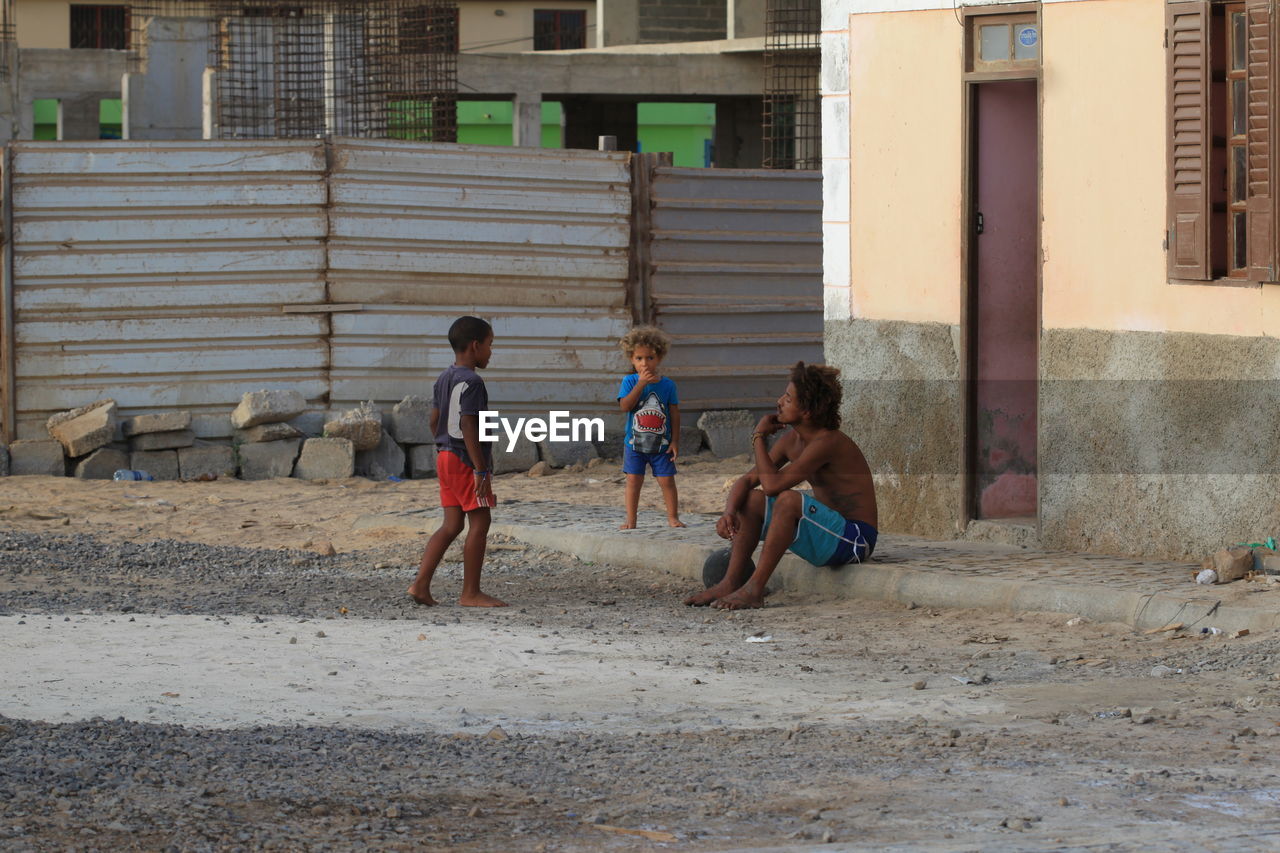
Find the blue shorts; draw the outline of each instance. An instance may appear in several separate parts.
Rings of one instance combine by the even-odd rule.
[[[647,465],[652,468],[653,475],[657,477],[667,477],[676,475],[676,467],[669,450],[658,453],[639,453],[629,446],[624,446],[623,473],[630,475],[645,475]]]
[[[874,549],[878,534],[876,528],[867,523],[845,519],[836,511],[826,506],[802,491],[802,515],[797,527],[795,538],[788,550],[816,566],[838,567],[850,563],[861,563],[869,558]],[[775,497],[767,497],[765,520],[761,533],[762,539],[769,528]]]

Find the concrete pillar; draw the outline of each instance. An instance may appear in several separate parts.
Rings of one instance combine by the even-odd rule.
[[[207,62],[209,46],[209,23],[203,19],[151,18],[146,25],[147,51],[147,69],[145,73],[126,73],[122,82],[123,134],[126,139],[153,140],[201,139],[204,129],[203,73]]]
[[[639,0],[597,0],[596,9],[596,47],[639,43]]]
[[[219,138],[217,91],[217,69],[212,67],[206,67],[202,75],[202,138],[207,140]]]
[[[34,99],[19,96],[17,100],[17,118],[16,139],[23,140],[34,140]]]
[[[761,37],[765,36],[766,0],[727,0],[727,39]]]
[[[532,147],[536,148],[541,146],[542,110],[542,93],[517,93],[513,103],[513,145],[520,147]]]
[[[100,138],[100,109],[99,100],[95,95],[75,97],[65,97],[59,100],[57,115],[57,140],[96,140]]]

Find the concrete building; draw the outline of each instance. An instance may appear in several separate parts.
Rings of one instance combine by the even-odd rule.
[[[1271,0],[1232,4],[1154,0],[1093,0],[961,6],[930,0],[824,0],[823,12],[825,330],[827,360],[844,371],[847,429],[863,443],[878,475],[886,528],[942,537],[961,535],[1037,536],[1044,546],[1165,557],[1194,556],[1280,531],[1280,447],[1274,426],[1280,363],[1274,320],[1280,315],[1275,205],[1276,17]]]
[[[637,104],[678,102],[714,104],[716,165],[759,166],[765,0],[688,0],[682,3],[635,0],[558,0],[552,4],[530,0],[459,0],[459,99],[512,103],[514,144],[536,146],[552,141],[567,147],[595,147],[600,135],[615,135],[622,150],[637,147]],[[168,41],[168,66],[121,84],[128,67],[131,25],[127,0],[82,5],[65,0],[14,0],[19,69],[0,101],[0,138],[92,139],[101,136],[105,102],[124,101],[125,133],[132,138],[202,138],[206,133],[200,78],[206,33],[184,31],[151,37]],[[559,139],[549,138],[544,126],[544,103],[555,102],[563,118]],[[56,127],[37,128],[36,113],[57,113]]]

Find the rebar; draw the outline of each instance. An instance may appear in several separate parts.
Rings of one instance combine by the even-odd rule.
[[[821,169],[821,102],[819,83],[821,63],[820,40],[821,0],[767,0],[764,61],[766,73],[763,120],[764,167],[772,169]]]

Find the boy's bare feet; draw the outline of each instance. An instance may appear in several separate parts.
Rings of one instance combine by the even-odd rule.
[[[678,528],[683,528],[688,526],[677,518],[669,518],[668,523],[669,527]]]
[[[408,590],[409,597],[416,603],[423,606],[434,606],[439,603],[431,596],[429,592],[423,593],[418,593],[412,585]]]
[[[764,604],[764,596],[750,591],[746,586],[737,591],[716,600],[710,605],[718,609],[730,610],[762,608]]]
[[[621,525],[620,525],[619,529],[622,530],[636,529],[638,525],[634,522],[627,522]]]
[[[467,594],[463,594],[458,600],[459,606],[474,607],[505,607],[509,605],[505,602],[481,592],[473,595]]]

